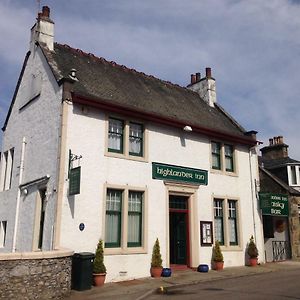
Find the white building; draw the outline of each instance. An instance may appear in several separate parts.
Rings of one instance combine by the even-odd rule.
[[[78,252],[85,251],[94,252],[99,238],[105,240],[105,261],[108,281],[114,281],[148,276],[153,244],[159,238],[164,266],[177,265],[196,267],[201,263],[211,264],[212,244],[217,238],[221,243],[226,267],[245,265],[245,250],[251,234],[255,237],[260,253],[263,253],[262,224],[256,194],[256,182],[258,178],[255,132],[247,132],[217,104],[215,82],[210,69],[206,68],[206,76],[201,78],[199,73],[192,75],[191,84],[186,88],[147,75],[65,45],[54,43],[54,24],[49,17],[49,8],[44,7],[33,28],[30,45],[4,126],[1,174],[0,213],[1,229],[0,252],[47,251],[60,248],[68,248]]]

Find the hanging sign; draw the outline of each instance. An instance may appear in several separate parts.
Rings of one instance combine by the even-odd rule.
[[[262,208],[262,213],[263,215],[282,216],[287,216],[289,215],[288,196],[288,195],[283,194],[263,193],[259,193],[260,205],[261,210]]]
[[[205,170],[190,168],[178,166],[164,164],[153,162],[152,165],[152,178],[155,179],[170,180],[174,181],[183,182],[201,185],[207,185],[208,183],[208,172]]]

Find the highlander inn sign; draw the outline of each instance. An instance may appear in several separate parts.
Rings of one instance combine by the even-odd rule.
[[[289,214],[288,201],[288,195],[283,194],[263,193],[259,193],[260,205],[261,210],[262,209],[262,215],[281,216],[288,216]]]
[[[184,167],[164,164],[153,162],[152,165],[152,178],[154,179],[169,180],[173,181],[182,182],[201,185],[207,185],[208,183],[208,172],[205,170]]]

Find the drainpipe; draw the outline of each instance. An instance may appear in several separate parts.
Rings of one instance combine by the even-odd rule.
[[[19,212],[20,204],[21,192],[20,185],[22,184],[22,180],[24,168],[24,159],[25,155],[26,141],[25,137],[23,137],[21,151],[20,169],[19,174],[19,182],[17,195],[16,212],[15,217],[15,221],[13,237],[12,252],[16,252],[17,230],[18,231]]]
[[[255,216],[254,209],[255,209],[254,205],[254,201],[256,201],[256,188],[254,187],[253,180],[252,160],[251,158],[252,156],[252,149],[255,149],[256,146],[249,148],[249,159],[250,173],[251,191],[251,196],[252,202],[251,200],[252,206],[252,214],[254,230],[254,239],[256,243],[257,241],[256,225]]]

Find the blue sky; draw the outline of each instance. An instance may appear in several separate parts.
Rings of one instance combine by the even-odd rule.
[[[66,1],[52,0],[41,0],[41,6],[48,5],[51,10],[51,17],[55,22],[55,41],[83,50],[160,78],[185,86],[189,83],[191,73],[199,72],[204,75],[205,67],[211,67],[217,86],[217,101],[248,130],[257,130],[259,139],[267,146],[269,137],[284,135],[284,143],[290,144],[289,151],[290,157],[300,160],[300,136],[299,132],[300,110],[300,1],[282,0],[263,1],[259,0],[191,0],[187,1],[177,0],[70,0]],[[3,124],[14,90],[24,58],[29,46],[30,28],[34,24],[38,9],[38,0],[0,0],[0,70],[0,123]]]

